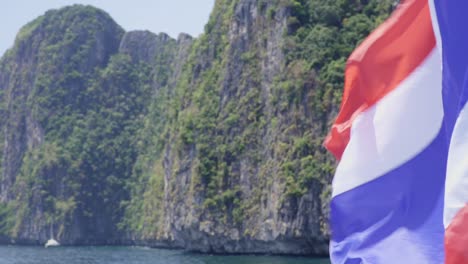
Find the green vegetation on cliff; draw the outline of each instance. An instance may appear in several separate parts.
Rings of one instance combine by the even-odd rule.
[[[71,237],[70,229],[79,222],[81,235],[72,239],[93,241],[116,232],[115,224],[120,221],[122,211],[118,201],[129,197],[125,187],[126,181],[130,176],[136,156],[136,135],[142,126],[142,118],[149,103],[150,83],[150,68],[146,65],[131,62],[130,56],[116,53],[123,31],[108,15],[97,9],[90,7],[75,6],[49,12],[24,27],[18,36],[10,58],[11,67],[16,69],[11,78],[18,78],[17,82],[7,83],[4,92],[12,94],[12,100],[8,102],[6,130],[18,134],[22,139],[10,142],[17,148],[5,150],[7,155],[18,155],[20,166],[16,175],[2,174],[4,178],[13,177],[14,182],[3,199],[8,199],[16,214],[14,228],[10,230],[10,236],[21,239],[28,239],[25,229],[32,225],[45,230],[46,236]]]
[[[280,155],[287,157],[282,170],[287,180],[287,187],[286,194],[302,196],[315,177],[324,185],[324,197],[330,194],[327,186],[334,167],[334,161],[321,145],[333,119],[337,113],[340,104],[343,85],[343,76],[346,59],[358,44],[378,25],[385,19],[393,8],[395,1],[387,0],[356,1],[352,0],[289,0],[278,2],[290,9],[291,15],[288,19],[288,28],[283,45],[286,58],[284,66],[284,70],[278,78],[273,93],[274,99],[279,107],[278,111],[288,110],[292,112],[292,121],[290,127],[285,129],[284,137],[289,146],[282,148],[286,151]],[[288,133],[287,131],[296,131],[300,133]]]

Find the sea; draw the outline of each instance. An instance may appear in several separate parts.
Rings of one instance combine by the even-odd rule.
[[[138,247],[59,247],[51,248],[35,247],[13,246],[0,246],[0,264],[87,264],[330,264],[329,259],[320,259],[308,257],[263,256],[230,256],[216,255],[194,254],[176,250],[168,250]]]

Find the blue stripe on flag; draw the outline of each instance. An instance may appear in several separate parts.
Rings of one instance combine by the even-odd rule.
[[[442,220],[443,196],[447,155],[446,149],[445,132],[442,130],[434,141],[423,151],[417,156],[403,165],[379,178],[333,198],[331,205],[331,222],[333,233],[331,256],[333,263],[426,263],[443,263],[444,253],[443,243],[444,231]]]
[[[444,107],[446,121],[445,126],[448,137],[446,141],[450,141],[454,125],[459,114],[468,100],[468,33],[466,29],[468,22],[468,1],[447,1],[435,1],[435,5],[437,14],[442,43],[443,77],[443,85]]]

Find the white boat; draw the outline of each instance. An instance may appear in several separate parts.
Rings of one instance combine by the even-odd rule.
[[[51,247],[55,247],[60,246],[60,245],[61,244],[54,239],[52,238],[48,240],[45,245],[45,248]]]

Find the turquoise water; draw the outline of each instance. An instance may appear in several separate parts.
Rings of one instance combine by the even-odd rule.
[[[6,246],[0,246],[0,264],[95,264],[197,264],[329,264],[330,262],[325,259],[267,256],[215,256],[209,255],[191,254],[180,251],[141,248],[135,247],[64,247],[56,248],[28,247]]]

